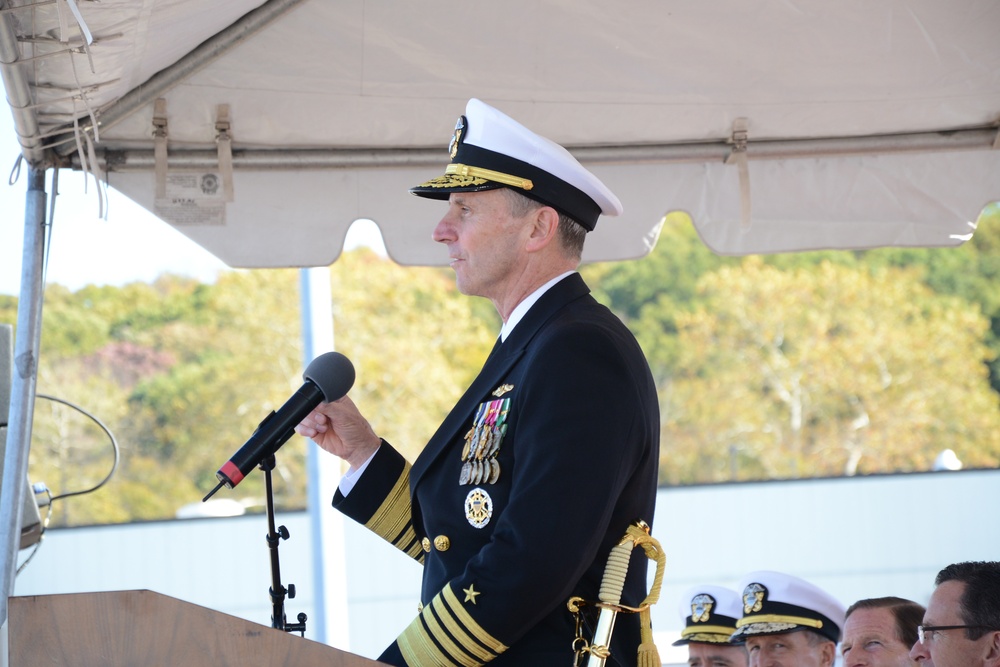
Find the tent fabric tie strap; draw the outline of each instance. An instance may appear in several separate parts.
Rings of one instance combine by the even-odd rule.
[[[215,123],[216,135],[215,139],[217,145],[219,169],[222,182],[225,202],[234,202],[232,143],[230,116],[229,112],[230,108],[228,104],[219,104],[217,108],[216,125]]]
[[[748,119],[740,117],[734,120],[731,138],[732,150],[725,160],[726,164],[736,164],[738,171],[741,215],[740,228],[743,233],[749,232],[751,225],[751,202],[747,147],[748,147]]]
[[[166,98],[157,98],[154,104],[154,112],[152,121],[153,127],[154,149],[155,197],[160,200],[166,197],[167,155],[168,122],[166,111]]]

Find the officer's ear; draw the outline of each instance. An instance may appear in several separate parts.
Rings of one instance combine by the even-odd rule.
[[[829,641],[824,641],[820,644],[821,658],[821,664],[827,667],[831,667],[834,665],[836,657],[836,644]]]
[[[540,206],[531,213],[531,227],[526,247],[529,252],[536,252],[546,247],[553,242],[557,235],[559,220],[559,214],[555,209],[549,206]]]
[[[1000,631],[994,631],[989,633],[989,642],[985,648],[986,653],[984,664],[993,667],[1000,667]]]

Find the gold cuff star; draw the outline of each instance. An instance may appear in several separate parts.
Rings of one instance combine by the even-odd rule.
[[[474,589],[474,584],[470,584],[468,588],[462,590],[466,594],[464,602],[471,602],[472,604],[476,604],[476,597],[482,593]]]

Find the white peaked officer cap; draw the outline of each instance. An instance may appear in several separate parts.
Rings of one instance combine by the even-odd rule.
[[[741,642],[751,635],[779,634],[802,629],[812,630],[836,643],[840,641],[846,610],[840,602],[818,587],[802,579],[783,573],[768,571],[758,571],[746,575],[741,581],[738,590],[742,590],[742,617],[737,623],[737,629],[731,640],[735,642]]]
[[[473,97],[467,104],[466,113],[458,119],[449,148],[451,161],[444,174],[410,189],[411,194],[434,199],[448,199],[451,193],[480,191],[508,187],[530,198],[552,207],[579,223],[589,231],[593,230],[600,214],[614,216],[622,214],[622,206],[619,200],[599,179],[586,169],[563,147],[533,132],[500,111]]]
[[[681,599],[679,614],[685,621],[686,627],[681,633],[681,638],[672,644],[678,646],[694,643],[729,644],[731,635],[737,630],[736,624],[742,615],[742,601],[740,595],[731,589],[710,585],[701,585],[689,589]]]

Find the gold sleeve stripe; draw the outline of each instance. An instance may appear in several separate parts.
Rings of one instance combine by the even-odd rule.
[[[494,659],[508,648],[484,631],[463,609],[448,584],[406,629],[396,641],[408,665],[426,665],[456,667],[476,667]]]
[[[503,653],[508,647],[496,639],[482,628],[465,609],[448,584],[432,602],[432,606],[443,620],[447,629],[452,633],[464,648],[475,655],[479,653],[478,645],[484,646],[495,655]]]
[[[422,549],[421,544],[412,528],[412,525],[408,524],[406,531],[391,542],[399,549],[422,563],[424,560],[425,554]]]
[[[439,600],[437,596],[429,607],[422,615],[428,633],[451,659],[451,661],[464,667],[475,667],[495,657],[479,647],[478,655],[471,656],[458,645],[440,624],[435,612]]]
[[[459,665],[465,666],[465,663],[456,663],[434,643],[424,626],[423,613],[414,619],[397,639],[397,644],[407,665],[415,666],[452,667]],[[470,661],[467,667],[475,667],[476,663]]]
[[[411,508],[409,494],[409,481],[410,465],[407,461],[398,479],[382,504],[365,525],[369,529],[412,557],[417,558],[421,556],[422,551],[411,522]]]
[[[469,664],[478,665],[496,658],[496,654],[489,651],[473,640],[460,628],[441,601],[441,597],[437,595],[430,606],[430,614],[425,614],[425,620],[432,635],[461,664],[465,665],[467,660],[472,660]],[[461,644],[456,644],[450,637],[454,638]],[[441,627],[440,623],[444,623],[445,628]],[[471,653],[473,658],[466,657]]]

